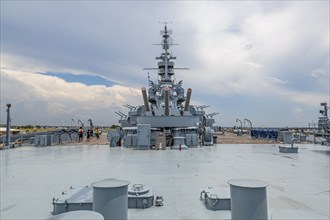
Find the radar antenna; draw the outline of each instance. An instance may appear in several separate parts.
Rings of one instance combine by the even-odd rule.
[[[160,31],[160,34],[163,35],[169,33],[167,34],[172,34],[172,30],[167,30],[167,26],[168,24],[172,24],[174,22],[170,21],[172,22],[163,21],[159,21],[160,24],[164,24],[165,25],[165,29]]]
[[[172,24],[174,22],[160,22],[158,23],[164,24],[164,29],[160,33],[162,36],[161,43],[159,44],[153,44],[156,45],[161,45],[163,49],[163,51],[159,57],[156,57],[157,60],[161,60],[158,64],[158,68],[143,68],[143,70],[158,70],[158,74],[160,77],[160,81],[163,83],[167,83],[172,81],[172,76],[174,76],[174,70],[188,70],[190,69],[185,67],[181,68],[178,68],[174,67],[174,62],[170,61],[176,59],[176,57],[172,55],[173,54],[169,52],[169,47],[173,45],[179,45],[173,43],[173,39],[170,35],[172,34],[172,30],[168,30],[167,27],[168,24]],[[150,81],[149,72],[148,75],[148,82],[149,86],[153,86],[154,82]]]

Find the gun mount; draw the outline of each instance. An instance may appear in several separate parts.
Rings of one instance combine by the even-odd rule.
[[[176,59],[169,51],[170,46],[175,45],[171,37],[172,31],[167,29],[166,22],[164,29],[161,33],[162,37],[161,43],[156,45],[162,45],[162,51],[160,56],[155,59],[159,60],[157,68],[144,68],[144,70],[158,70],[158,76],[155,81],[151,81],[148,71],[148,80],[149,88],[141,87],[143,105],[139,106],[125,105],[129,110],[127,115],[119,111],[115,112],[120,118],[121,129],[124,133],[123,140],[124,147],[136,147],[140,149],[147,149],[153,146],[158,149],[163,149],[167,146],[183,149],[189,147],[197,147],[198,143],[204,143],[213,144],[212,140],[214,119],[213,118],[217,113],[206,114],[204,110],[209,105],[195,106],[190,104],[192,93],[192,89],[188,87],[186,95],[183,86],[182,88],[183,80],[177,82],[174,76],[174,70],[188,70],[188,68],[175,68],[173,60]]]

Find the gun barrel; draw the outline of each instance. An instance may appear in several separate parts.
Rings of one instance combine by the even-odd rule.
[[[184,111],[188,111],[188,109],[190,102],[192,91],[192,89],[190,88],[188,88],[187,93],[186,100],[185,104]]]
[[[145,111],[150,111],[149,104],[148,103],[146,91],[145,87],[142,87],[141,89],[144,103],[145,109]]]
[[[165,116],[169,116],[169,89],[170,88],[166,87],[164,89],[165,108],[164,113]]]

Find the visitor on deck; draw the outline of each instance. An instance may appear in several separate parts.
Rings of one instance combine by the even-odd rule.
[[[83,140],[83,135],[84,131],[82,127],[81,126],[78,132],[79,138],[79,142],[82,142]]]
[[[98,136],[100,135],[98,126],[95,130],[95,133],[97,140],[101,137]]]

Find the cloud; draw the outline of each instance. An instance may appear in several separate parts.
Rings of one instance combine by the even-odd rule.
[[[305,73],[311,71],[313,76],[320,76],[320,72],[315,72],[315,67],[329,72],[329,40],[329,20],[323,18],[329,18],[328,3],[315,4],[310,2],[303,2],[275,3],[271,5],[245,3],[244,7],[237,7],[237,5],[229,5],[219,8],[220,3],[215,2],[213,9],[207,5],[199,8],[193,19],[188,19],[193,10],[187,10],[185,18],[194,26],[196,34],[192,34],[194,44],[192,51],[198,58],[194,65],[198,68],[192,68],[185,82],[195,88],[199,88],[199,92],[207,92],[211,95],[226,96],[235,94],[252,97],[266,94],[274,96],[279,96],[293,102],[302,101],[299,94],[303,94],[312,99],[304,99],[305,103],[315,104],[314,100],[326,99],[329,85],[325,80],[321,81],[305,77]],[[253,8],[253,13],[248,12],[248,8]],[[233,12],[233,8],[238,10]],[[203,84],[205,88],[200,88]],[[306,95],[306,91],[311,92]]]
[[[312,70],[309,74],[311,77],[318,78],[323,76],[326,75],[325,70],[323,69],[314,69],[316,70]]]
[[[1,66],[4,73],[1,77],[3,88],[15,95],[1,96],[1,102],[17,102],[27,115],[19,120],[42,117],[45,122],[58,123],[59,118],[69,118],[73,115],[86,118],[90,117],[106,123],[105,119],[115,122],[118,117],[112,113],[125,102],[134,105],[143,104],[137,88],[147,85],[147,73],[141,70],[145,67],[157,67],[154,57],[161,53],[161,48],[151,44],[160,42],[159,30],[164,26],[157,21],[174,21],[168,27],[173,30],[174,42],[181,45],[172,48],[173,55],[177,57],[176,67],[189,67],[190,71],[176,71],[176,80],[184,79],[184,88],[192,87],[193,91],[192,103],[212,105],[211,111],[220,112],[219,123],[230,126],[239,115],[245,115],[260,124],[279,125],[289,122],[293,125],[304,125],[317,117],[319,103],[329,100],[329,1],[249,2],[225,2],[221,1],[201,2],[131,2],[61,2],[46,1],[12,2],[6,1],[1,3]],[[114,83],[117,86],[87,86],[80,83],[69,83],[56,77],[36,75],[37,72],[67,73],[98,76]],[[304,112],[303,118],[296,119],[293,110],[296,106]],[[157,76],[157,72],[150,72],[152,81]]]
[[[116,85],[109,87],[97,85],[98,86],[88,86],[81,83],[69,83],[57,77],[44,75],[26,71],[7,69],[1,70],[1,102],[12,103],[12,117],[16,123],[23,121],[27,123],[30,119],[30,123],[37,121],[41,124],[56,123],[59,125],[60,119],[70,123],[71,118],[75,118],[79,117],[82,120],[86,120],[89,118],[96,119],[96,123],[103,125],[110,123],[115,124],[117,119],[111,116],[115,110],[123,110],[122,105],[128,103],[132,105],[138,105],[141,98],[140,92],[138,89]],[[3,114],[1,118],[5,118]]]

